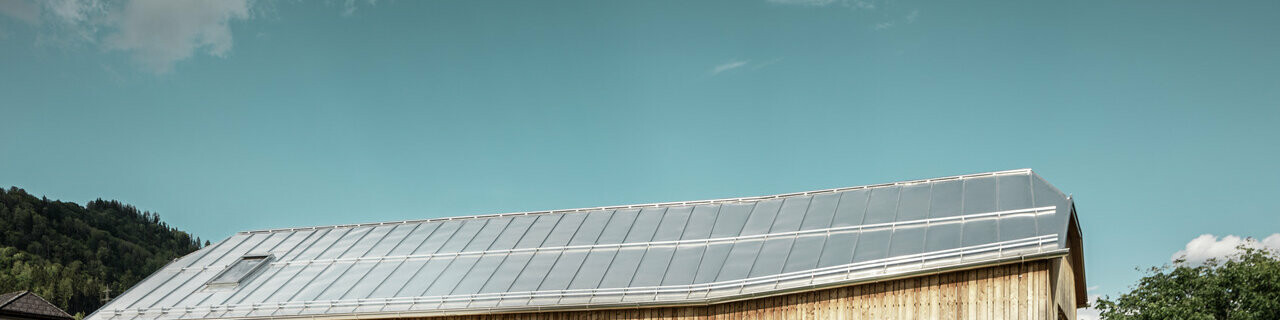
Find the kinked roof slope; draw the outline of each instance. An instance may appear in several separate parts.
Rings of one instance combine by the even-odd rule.
[[[1072,200],[1028,169],[970,175],[757,197],[487,215],[424,220],[241,232],[171,263],[88,317],[94,319],[316,318],[397,317],[669,305],[698,305],[1022,260],[1068,255],[1068,232],[1075,232]]]

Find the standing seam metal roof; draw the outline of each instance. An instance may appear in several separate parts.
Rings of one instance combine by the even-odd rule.
[[[88,318],[95,319],[171,318],[176,319],[235,318],[410,316],[711,303],[946,269],[987,265],[1003,261],[1065,255],[1066,235],[1072,209],[1070,199],[1028,169],[757,197],[501,214],[435,219],[241,232],[169,264]],[[228,288],[205,285],[241,257],[250,254],[271,254],[269,262],[236,286]]]

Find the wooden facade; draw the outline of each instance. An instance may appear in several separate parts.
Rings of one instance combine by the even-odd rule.
[[[601,320],[662,319],[685,320],[792,319],[1057,319],[1074,319],[1076,305],[1070,263],[1063,257],[1044,260],[1028,261],[975,269],[928,275],[820,290],[715,304],[706,306],[660,307],[624,309],[446,316],[426,318],[436,320],[498,320],[521,319],[558,320]]]

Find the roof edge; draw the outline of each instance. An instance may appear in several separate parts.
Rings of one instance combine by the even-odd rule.
[[[868,189],[915,184],[980,177],[1015,174],[1028,174],[1039,177],[1032,169],[1028,168],[950,176],[885,183],[835,188],[769,195],[703,200],[680,201],[578,208],[489,214],[395,221],[351,224],[325,225],[306,227],[263,229],[237,232],[236,234],[249,234],[297,231],[353,227],[393,225],[412,223],[491,218],[499,217],[556,214],[605,210],[634,209],[670,206],[749,202],[760,201],[787,197],[829,193],[863,189]],[[1062,194],[1057,188],[1049,184],[1057,193]]]
[[[5,301],[0,302],[0,308],[2,308],[10,304],[25,295],[30,294],[30,290],[20,290],[22,291],[12,292],[10,293],[17,293]]]
[[[1010,264],[1045,260],[1063,257],[1069,254],[1068,250],[1059,249],[1050,251],[961,264],[936,267],[864,278],[813,285],[788,289],[693,300],[685,302],[626,302],[591,305],[570,305],[531,307],[493,308],[470,310],[428,311],[408,312],[404,311],[376,313],[357,313],[334,315],[298,315],[259,317],[233,317],[228,319],[297,319],[328,320],[435,317],[498,314],[517,314],[539,312],[568,312],[639,308],[686,307],[707,306],[740,301],[822,290],[923,276],[978,269]]]
[[[1065,193],[1060,189],[1054,185],[1037,173],[1030,169],[1024,169],[1028,171],[1032,177],[1038,179],[1051,189],[1059,194],[1062,198],[1069,198],[1072,196]]]

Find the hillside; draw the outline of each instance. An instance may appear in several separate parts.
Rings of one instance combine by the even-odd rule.
[[[12,187],[7,190],[0,189],[0,292],[31,290],[72,314],[88,314],[102,305],[104,294],[117,295],[170,261],[200,248],[201,240],[161,222],[159,216],[116,201],[94,200],[84,205],[33,196],[18,188]]]

